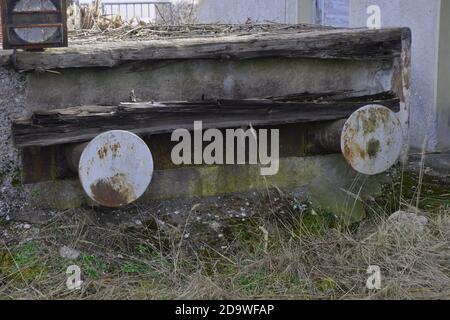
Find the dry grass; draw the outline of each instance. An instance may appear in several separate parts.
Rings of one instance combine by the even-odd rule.
[[[70,23],[69,42],[72,44],[102,41],[112,41],[131,40],[135,41],[201,37],[211,37],[234,36],[253,34],[294,32],[305,32],[323,29],[333,29],[332,27],[302,24],[297,25],[276,23],[268,21],[260,23],[255,23],[249,20],[244,24],[201,24],[197,23],[195,5],[193,1],[184,1],[175,3],[171,12],[164,6],[158,6],[158,15],[155,22],[146,22],[137,17],[126,21],[119,15],[103,15],[100,10],[101,0],[97,0],[88,5],[69,7],[69,19]]]
[[[265,298],[298,299],[450,299],[450,206],[441,204],[425,214],[429,220],[424,232],[411,229],[404,233],[387,221],[388,213],[376,209],[362,224],[349,226],[342,224],[332,213],[314,210],[306,203],[300,203],[290,195],[273,191],[269,198],[267,194],[253,200],[259,208],[250,218],[224,218],[220,235],[215,234],[211,237],[210,230],[197,221],[197,217],[204,217],[218,206],[195,205],[180,222],[158,220],[160,216],[153,209],[138,207],[133,209],[138,216],[142,215],[144,224],[106,224],[95,219],[100,213],[84,210],[59,213],[45,225],[24,230],[23,225],[13,224],[4,227],[9,233],[0,250],[0,298],[7,299],[162,299],[166,298],[221,299]],[[75,263],[82,268],[84,282],[81,290],[73,291],[66,290],[66,267]],[[380,266],[382,274],[382,290],[370,291],[366,287],[368,265]],[[63,244],[81,251],[81,257],[75,261],[63,260],[57,252]],[[414,199],[402,199],[408,206]]]
[[[78,30],[69,33],[69,40],[72,44],[93,42],[98,41],[137,41],[158,40],[188,38],[210,38],[228,36],[239,36],[253,34],[264,34],[294,32],[308,32],[312,30],[327,29],[331,29],[328,27],[317,26],[298,24],[300,25],[290,25],[274,23],[256,24],[251,23],[238,25],[226,24],[155,24],[134,20],[130,22],[124,22],[117,17],[113,18],[103,18],[93,27],[88,29]]]

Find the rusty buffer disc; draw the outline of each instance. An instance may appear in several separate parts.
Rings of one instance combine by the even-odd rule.
[[[363,174],[370,175],[375,175],[386,171],[394,165],[398,160],[401,153],[403,142],[402,127],[396,114],[386,107],[379,105],[368,105],[353,113],[344,126],[341,137],[341,146],[342,152],[347,162],[357,171]]]
[[[101,134],[96,137],[87,145],[82,154],[79,163],[79,177],[84,190],[88,196],[96,202],[103,206],[110,207],[119,207],[134,202],[145,192],[151,181],[153,172],[153,159],[150,151],[148,147],[142,139],[133,133],[126,131],[116,130]]]

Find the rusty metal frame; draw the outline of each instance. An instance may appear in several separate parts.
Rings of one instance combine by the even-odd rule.
[[[51,10],[41,11],[26,11],[13,13],[9,11],[16,4],[21,0],[0,0],[0,6],[2,26],[3,46],[4,49],[22,49],[35,50],[53,47],[67,47],[68,43],[67,28],[67,5],[66,0],[48,0],[51,2],[59,9],[55,11]],[[11,39],[10,33],[12,28],[25,28],[29,28],[40,27],[38,28],[49,27],[54,27],[59,28],[60,36],[47,42],[37,43],[28,43],[24,41],[20,43]],[[43,23],[38,19],[46,15],[51,15],[56,16],[56,22],[52,23]],[[13,18],[17,16],[25,16],[28,23],[14,23]],[[35,16],[40,14],[40,17]]]

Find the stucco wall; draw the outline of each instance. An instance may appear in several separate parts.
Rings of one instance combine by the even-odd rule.
[[[350,27],[366,26],[367,17],[366,8],[371,5],[379,5],[381,9],[382,27],[405,26],[411,28],[413,37],[412,50],[411,87],[411,128],[410,135],[412,148],[421,149],[425,138],[428,151],[434,151],[438,148],[436,92],[437,72],[438,24],[439,18],[440,0],[351,0],[350,15]]]

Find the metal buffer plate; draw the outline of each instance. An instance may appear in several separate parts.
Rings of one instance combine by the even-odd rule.
[[[402,127],[396,114],[386,107],[379,105],[368,105],[353,113],[344,126],[341,137],[341,146],[342,152],[347,162],[358,172],[368,175],[375,175],[386,171],[394,165],[398,160],[402,149],[403,141]]]
[[[79,163],[79,177],[82,185],[87,195],[96,202],[107,207],[119,207],[131,203],[136,200],[144,193],[151,181],[153,172],[153,159],[150,150],[143,140],[131,132],[116,130],[101,134],[95,138],[87,145],[82,154]]]

